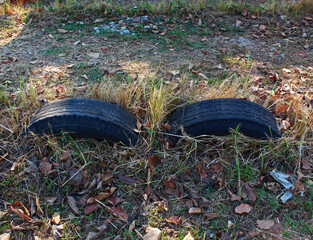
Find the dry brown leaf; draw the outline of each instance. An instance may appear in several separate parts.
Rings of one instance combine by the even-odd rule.
[[[255,194],[254,190],[248,183],[242,182],[242,186],[241,193],[242,198],[246,200],[247,201],[251,202],[255,202],[257,198],[256,194]]]
[[[83,174],[81,170],[77,168],[72,168],[70,171],[69,176],[70,174],[70,180],[73,185],[78,186],[82,183],[83,178]]]
[[[164,183],[165,186],[170,188],[174,188],[176,187],[175,180],[175,176],[173,175],[169,175],[168,178],[168,180],[165,180]]]
[[[239,214],[248,213],[252,210],[252,207],[250,205],[246,204],[242,203],[244,204],[241,204],[237,206],[236,205],[235,212]]]
[[[199,163],[197,163],[196,166],[200,174],[200,175],[202,178],[206,178],[208,175],[204,169],[203,165]]]
[[[263,230],[267,230],[273,227],[275,223],[273,220],[257,220],[257,226],[258,228]]]
[[[132,232],[135,228],[135,220],[133,220],[129,227],[129,231]]]
[[[136,179],[130,177],[124,176],[119,176],[119,180],[125,183],[126,184],[131,185],[135,185],[140,183],[141,182]]]
[[[218,218],[220,215],[216,213],[204,213],[204,215],[203,216],[209,221],[213,219]]]
[[[114,193],[117,188],[116,187],[112,187],[107,189],[106,189],[103,191],[99,193],[94,197],[91,197],[87,199],[86,203],[87,205],[98,202],[95,200],[101,201],[109,197]]]
[[[111,205],[115,206],[116,205],[124,201],[120,198],[116,196],[112,197],[111,197],[105,200],[105,201]]]
[[[189,209],[189,214],[198,214],[202,213],[202,209],[200,208],[193,207]]]
[[[295,188],[295,192],[304,192],[304,185],[300,180],[296,180],[293,184]]]
[[[249,229],[248,234],[251,238],[256,237],[257,237],[259,233],[258,232],[256,229],[252,229],[254,230],[250,230]]]
[[[148,159],[148,164],[151,169],[152,170],[156,169],[159,164],[161,163],[161,160],[159,156],[155,155],[153,156]]]
[[[172,129],[171,125],[170,124],[168,120],[166,123],[161,125],[163,128],[169,131],[173,130]]]
[[[95,20],[94,23],[98,23],[104,21],[104,18],[99,18]]]
[[[153,228],[149,226],[146,230],[146,234],[143,238],[143,240],[156,240],[160,239],[162,231],[157,228]]]
[[[112,207],[111,206],[110,211],[112,214],[113,215],[116,217],[117,217],[121,220],[125,222],[127,222],[129,217],[127,212],[122,209],[123,208],[117,207]]]
[[[200,207],[203,208],[209,207],[211,203],[209,200],[203,197],[200,197],[200,199],[197,199],[197,201]]]
[[[49,174],[51,172],[52,166],[48,161],[47,158],[46,159],[45,157],[39,165],[39,169],[42,174],[45,175]]]
[[[261,32],[265,32],[266,30],[266,26],[265,25],[261,25],[260,24],[259,29]]]
[[[52,216],[51,221],[53,224],[57,224],[57,226],[60,222],[61,218],[59,213],[55,212]]]
[[[62,161],[69,159],[71,157],[71,153],[68,149],[67,151],[62,151],[61,155],[59,160]]]
[[[0,234],[0,240],[10,240],[11,232],[11,231],[7,233]]]
[[[185,240],[194,240],[194,239],[191,234],[190,232],[182,239]]]
[[[302,168],[305,170],[313,170],[313,164],[310,159],[311,158],[304,158],[302,161]]]
[[[109,180],[113,178],[113,176],[112,172],[108,172],[104,173],[104,174],[102,178],[103,183],[105,183],[109,181]]]
[[[171,223],[176,225],[180,225],[183,221],[184,220],[183,217],[179,216],[181,217],[177,216],[169,216],[171,217],[166,217],[165,220],[166,222]]]
[[[176,189],[170,188],[165,188],[165,193],[172,195],[178,196],[176,195],[178,195],[178,191]]]
[[[74,212],[75,213],[79,215],[82,213],[80,212],[77,206],[76,201],[73,197],[69,196],[67,196],[67,200],[69,205]]]
[[[242,16],[247,16],[248,14],[247,9],[243,9],[242,14],[241,12]]]
[[[45,204],[49,205],[53,205],[57,198],[58,197],[52,196],[48,197],[45,199]],[[38,199],[38,203],[37,208],[39,204],[39,197]]]
[[[227,191],[231,198],[231,201],[241,201],[241,196],[239,195],[234,194],[228,189]]]
[[[282,121],[281,126],[281,127],[283,130],[287,130],[291,125],[289,121],[289,118],[287,118],[287,119]]]
[[[32,220],[29,215],[30,215],[29,212],[25,206],[19,201],[15,202],[10,205],[9,205],[7,209],[8,209],[19,216],[21,218],[27,221],[31,222]]]
[[[163,210],[168,211],[168,202],[166,201],[160,201],[162,202],[158,202],[158,206],[163,209]]]
[[[99,208],[99,204],[97,203],[91,203],[93,204],[86,205],[84,211],[85,215],[87,215],[95,211]]]

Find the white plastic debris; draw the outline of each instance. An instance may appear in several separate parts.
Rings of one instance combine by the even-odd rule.
[[[289,190],[289,189],[294,190],[294,185],[286,179],[291,178],[290,175],[280,172],[279,172],[274,169],[274,170],[271,171],[270,174],[273,178],[285,187],[286,190],[287,188],[287,192],[284,193],[280,198],[283,203],[286,203],[293,195]],[[279,194],[278,198],[280,196]]]

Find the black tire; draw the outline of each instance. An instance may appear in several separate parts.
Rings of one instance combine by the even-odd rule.
[[[222,136],[230,134],[230,129],[237,129],[239,124],[239,131],[247,136],[259,139],[265,139],[269,137],[275,138],[280,137],[280,133],[278,129],[275,117],[265,108],[257,104],[245,100],[226,98],[224,99],[213,99],[197,102],[180,109],[171,114],[168,119],[172,128],[171,133],[179,136],[182,134],[180,128],[182,126],[186,134],[193,137],[204,135],[211,135]],[[180,139],[177,137],[171,137],[171,140],[175,142]]]
[[[136,127],[136,118],[120,106],[106,102],[94,99],[74,98],[70,99],[60,100],[45,105],[39,109],[37,111],[31,120],[28,130],[40,135],[52,133],[58,135],[63,131],[68,132],[71,136],[98,139],[106,139],[115,142],[121,142],[127,146],[136,144],[138,137],[134,130]]]

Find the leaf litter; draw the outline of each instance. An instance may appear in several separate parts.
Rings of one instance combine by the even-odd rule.
[[[143,213],[138,206],[143,200],[147,206],[151,204],[162,211],[164,218],[177,230],[196,219],[200,224],[206,221],[215,221],[219,227],[213,230],[215,235],[227,239],[241,235],[235,226],[242,225],[248,235],[255,235],[250,228],[257,227],[262,230],[269,230],[274,226],[272,221],[262,222],[266,213],[272,212],[265,197],[260,195],[260,186],[252,186],[246,176],[245,182],[241,181],[241,195],[232,194],[240,192],[232,180],[227,179],[227,172],[232,173],[232,142],[227,140],[214,139],[201,150],[201,143],[195,152],[187,144],[185,149],[180,145],[178,149],[171,147],[157,150],[159,156],[151,159],[142,153],[133,153],[122,155],[118,161],[112,152],[117,150],[121,152],[126,149],[91,142],[93,149],[88,148],[87,142],[82,142],[86,159],[90,159],[94,162],[101,161],[104,165],[97,163],[80,170],[85,163],[80,160],[77,153],[82,149],[77,149],[64,138],[45,142],[37,140],[31,153],[41,159],[40,163],[25,163],[29,168],[20,172],[27,180],[27,187],[32,180],[40,185],[38,192],[40,199],[36,198],[36,211],[29,213],[21,206],[10,206],[20,219],[13,219],[17,224],[11,226],[11,229],[36,231],[37,226],[26,223],[32,219],[37,219],[40,215],[52,220],[62,200],[62,194],[58,190],[60,186],[64,189],[68,207],[59,212],[62,217],[58,226],[53,226],[52,232],[55,237],[62,237],[62,230],[67,231],[67,227],[62,225],[62,219],[72,215],[66,211],[73,211],[81,221],[76,230],[81,234],[86,234],[86,224],[92,219],[101,227],[106,220],[112,222],[105,226],[107,232],[117,228],[121,228],[130,216],[138,212],[138,218],[153,226],[156,231],[154,236],[158,236],[161,230],[170,235],[174,233],[163,228],[161,220],[155,225],[144,217]],[[288,48],[287,41],[295,41],[292,31],[301,32],[301,23],[295,23],[282,20],[279,27],[277,20],[261,21],[260,17],[253,17],[245,9],[238,20],[224,18],[236,28],[251,27],[253,34],[240,39],[233,35],[219,22],[223,17],[217,16],[211,21],[203,17],[199,18],[192,16],[183,20],[194,22],[198,29],[214,25],[212,35],[205,38],[195,36],[192,40],[202,42],[210,42],[211,38],[218,43],[201,50],[184,47],[178,52],[174,47],[170,58],[160,51],[155,57],[162,59],[157,76],[167,78],[167,64],[180,73],[174,76],[180,78],[183,74],[183,68],[192,62],[192,78],[209,81],[214,74],[226,71],[244,76],[246,71],[242,66],[249,66],[251,59],[256,59],[255,66],[251,68],[250,77],[255,79],[254,88],[247,88],[247,98],[269,108],[278,120],[283,133],[292,135],[298,121],[293,114],[299,104],[309,107],[313,92],[306,85],[312,77],[309,68],[291,65],[300,59],[310,59],[310,54],[304,49],[310,49],[311,43],[302,40],[303,49]],[[87,70],[100,65],[104,74],[115,76],[124,65],[135,66],[133,62],[124,64],[132,59],[133,52],[124,50],[130,49],[137,50],[136,44],[144,41],[145,47],[153,49],[157,46],[149,40],[137,40],[125,47],[115,45],[106,40],[99,44],[96,37],[88,37],[71,42],[65,38],[56,40],[65,45],[80,46],[87,48],[82,55],[74,48],[70,50],[77,55],[60,52],[57,59],[52,54],[44,57],[43,52],[32,55],[37,48],[27,41],[27,34],[25,40],[26,46],[13,40],[14,47],[4,46],[14,55],[17,46],[29,53],[34,66],[28,74],[33,77],[36,91],[41,92],[47,91],[42,86],[51,84],[51,91],[56,93],[49,100],[60,98],[67,96],[67,88],[60,83],[70,76],[74,81],[92,78],[88,73],[81,73],[79,69]],[[243,161],[252,161],[255,167],[262,170],[257,178],[261,179],[276,163],[279,171],[286,171],[289,176],[293,176],[291,170],[293,166],[276,157],[270,156],[261,150],[256,149],[261,157],[249,155],[245,149],[246,142],[239,146]],[[21,74],[22,64],[30,58],[19,54],[18,58],[10,56],[3,60],[1,72],[5,80]],[[248,202],[253,208],[251,212],[244,208],[243,213],[255,221],[255,226],[248,225],[238,217],[227,213],[238,203],[243,206],[249,205],[240,201]],[[151,198],[141,198],[145,183],[144,167],[148,160],[148,167],[152,170],[152,180],[149,184]],[[301,151],[305,155],[299,163],[304,176],[311,174],[311,162],[309,153]],[[58,37],[76,33],[64,27],[56,26],[56,33],[44,36],[51,40]],[[173,26],[166,26],[167,31],[158,28],[162,25],[155,24],[158,36],[168,36],[175,26],[182,26],[180,20],[174,20]],[[287,60],[293,56],[292,64],[280,72],[272,64],[282,59]],[[8,142],[4,142],[1,153],[7,160],[15,162],[17,158],[11,149],[9,155],[4,155],[10,148]],[[231,62],[217,61],[217,52],[224,54],[233,54],[239,57]],[[296,188],[291,193],[302,192],[307,193],[301,180],[289,181]],[[2,190],[6,201],[17,200],[12,193],[17,190],[14,186],[11,190]],[[269,29],[285,37],[278,39],[280,46],[271,43],[271,37],[277,42]],[[223,221],[225,215],[233,224],[229,234],[225,232],[226,225]],[[39,41],[40,49],[51,52],[49,48],[52,42]],[[136,77],[145,74],[128,68],[128,73],[136,82]],[[62,60],[65,66],[41,68],[40,64],[54,66],[57,60]],[[138,56],[149,62],[152,57],[145,55],[150,51],[141,51]],[[102,57],[103,51],[107,54],[109,66],[103,66]],[[275,196],[281,189],[279,185],[275,185],[274,191],[264,193]],[[137,235],[137,230],[144,237],[144,230],[136,225],[132,232]],[[10,177],[24,165],[14,164]],[[1,159],[1,172],[11,163]],[[245,50],[236,48],[236,44],[251,51],[249,56],[245,55]],[[215,70],[209,70],[205,67],[210,60],[212,66],[217,66]],[[259,203],[265,205],[265,210],[261,212],[256,207]],[[184,61],[172,61],[178,56],[185,55]],[[26,207],[31,205],[28,201],[32,196],[24,196]],[[101,25],[102,19],[94,18],[89,20]],[[114,58],[124,51],[123,61]],[[157,215],[152,211],[146,216],[157,219]],[[192,81],[186,89],[196,86],[196,81]],[[274,213],[280,221],[284,221],[282,215]],[[95,46],[91,50],[87,45],[93,41]],[[61,186],[68,179],[72,179],[67,186]],[[36,20],[33,27],[37,27],[42,23]],[[118,164],[126,164],[127,169],[120,168]],[[182,165],[186,171],[171,165]],[[227,206],[228,212],[224,211],[219,205]],[[257,68],[265,61],[266,68]],[[88,88],[84,88],[82,97],[88,92]],[[288,159],[291,155],[279,152]],[[151,65],[142,71],[151,71]],[[166,129],[171,128],[165,123],[162,127]],[[92,234],[91,240],[101,232]],[[286,45],[289,52],[282,50]],[[105,208],[98,201],[107,204]],[[40,182],[46,177],[47,183]],[[229,197],[224,189],[229,189]],[[146,113],[143,118],[148,122]],[[278,210],[285,211],[280,205]],[[83,64],[78,68],[78,61]],[[262,158],[263,165],[258,165]],[[288,24],[295,26],[293,30]],[[147,32],[150,26],[147,22]],[[147,156],[157,156],[151,153]],[[46,25],[52,24],[47,20]],[[182,222],[177,220],[185,218]],[[6,178],[1,175],[1,180]]]

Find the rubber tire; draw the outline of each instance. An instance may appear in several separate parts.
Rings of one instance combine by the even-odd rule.
[[[120,106],[99,100],[94,99],[74,98],[51,102],[38,109],[31,120],[28,130],[39,135],[52,133],[58,135],[63,131],[68,132],[72,136],[77,137],[101,139],[106,139],[115,142],[121,142],[128,146],[135,145],[138,139],[137,134],[132,130],[136,128],[136,118]]]
[[[245,100],[228,98],[222,98],[220,99],[213,99],[197,102],[189,105],[176,111],[169,116],[168,120],[172,128],[171,133],[180,136],[182,135],[180,128],[182,126],[186,134],[190,136],[195,137],[203,135],[209,135],[224,136],[229,134],[231,129],[237,129],[239,124],[239,131],[247,136],[259,139],[265,139],[269,137],[275,138],[280,137],[280,133],[277,124],[276,120],[269,110],[257,104]],[[171,137],[172,141],[176,142],[181,138],[177,137]]]

